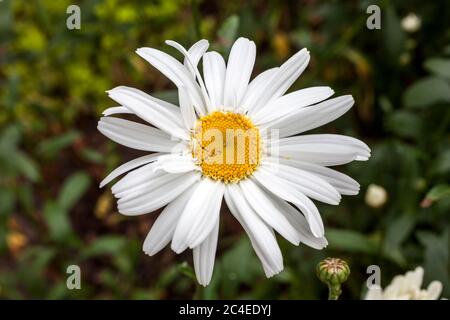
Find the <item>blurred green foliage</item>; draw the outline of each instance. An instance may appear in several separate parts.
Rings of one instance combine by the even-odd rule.
[[[0,298],[97,298],[153,299],[170,298],[241,298],[314,299],[327,297],[326,289],[314,276],[315,265],[326,256],[337,256],[348,261],[352,271],[343,293],[343,299],[360,299],[364,291],[367,265],[377,264],[381,267],[383,286],[395,275],[419,265],[424,265],[426,281],[439,280],[444,284],[444,296],[450,297],[449,266],[450,176],[450,7],[448,1],[277,1],[186,1],[176,0],[130,1],[107,0],[77,1],[81,9],[81,30],[68,30],[66,8],[74,1],[36,1],[2,0],[0,7]],[[320,205],[330,246],[321,252],[304,246],[294,247],[279,239],[285,258],[285,272],[266,281],[260,265],[240,227],[227,213],[223,214],[218,256],[213,281],[207,288],[200,288],[194,280],[190,254],[176,256],[168,249],[154,257],[145,256],[140,247],[156,215],[129,219],[118,215],[108,190],[98,190],[98,183],[114,166],[139,154],[108,141],[96,131],[96,122],[102,110],[113,105],[104,92],[117,85],[133,86],[172,101],[177,99],[173,85],[134,53],[136,47],[151,46],[175,53],[163,44],[165,39],[174,39],[188,46],[201,37],[209,39],[214,49],[226,55],[235,37],[245,36],[256,40],[258,51],[255,73],[277,65],[301,48],[306,47],[311,51],[312,62],[293,89],[315,85],[330,85],[338,95],[352,94],[357,102],[350,113],[317,132],[335,132],[360,137],[372,147],[372,158],[368,162],[351,164],[342,169],[361,183],[361,195],[354,197],[345,197],[339,207]],[[387,202],[380,208],[370,207],[363,196],[370,184],[381,185],[387,192]],[[81,265],[83,290],[67,290],[65,269],[72,264]],[[378,4],[382,11],[382,30],[368,30],[366,9],[369,4]],[[413,33],[403,30],[401,21],[411,11],[421,18],[421,28]]]

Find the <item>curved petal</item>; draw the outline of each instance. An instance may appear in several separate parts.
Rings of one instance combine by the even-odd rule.
[[[271,101],[252,116],[252,119],[257,125],[269,122],[280,118],[307,106],[320,102],[328,98],[334,94],[334,91],[329,87],[311,87],[309,88],[301,89],[285,95]]]
[[[247,89],[255,61],[256,53],[256,47],[254,42],[244,38],[240,38],[236,40],[231,49],[227,65],[225,78],[224,91],[224,106],[227,107],[235,108],[239,107],[239,104]]]
[[[360,186],[358,182],[346,175],[335,170],[319,165],[302,161],[291,159],[279,158],[274,162],[278,161],[281,163],[304,170],[312,173],[320,177],[325,180],[333,186],[340,194],[345,195],[355,195],[359,193]]]
[[[196,69],[200,60],[207,50],[209,46],[209,42],[205,39],[203,39],[198,41],[189,48],[188,52],[191,62],[191,63],[188,60],[186,56],[184,59],[184,66],[188,68],[191,73],[195,76],[195,69],[193,69],[191,65],[192,62],[192,64]]]
[[[137,197],[133,194],[128,194],[128,197],[133,198],[125,202],[118,205],[119,212],[125,215],[138,215],[151,212],[164,206],[179,196],[199,180],[200,176],[198,173],[192,172],[184,174],[170,174],[178,176],[173,179],[153,190],[149,192],[142,193],[140,189],[141,194]]]
[[[224,58],[218,53],[214,51],[205,53],[203,57],[203,71],[205,82],[211,101],[211,108],[210,112],[215,110],[219,107],[223,106],[223,92],[225,77],[226,68]]]
[[[116,114],[133,114],[133,112],[127,108],[122,106],[118,106],[116,107],[111,107],[106,109],[101,113],[105,116],[108,116]]]
[[[199,170],[198,166],[195,164],[195,160],[189,155],[172,154],[162,157],[160,157],[155,165],[154,170],[163,170],[169,173],[182,173],[197,170]]]
[[[344,164],[354,160],[359,161],[366,161],[370,156],[370,148],[363,142],[357,139],[347,136],[331,134],[316,134],[312,135],[304,135],[280,139],[278,142],[278,147],[279,155],[283,157],[291,157],[295,159],[307,161],[323,165],[329,165]]]
[[[276,164],[269,162],[263,162],[264,169],[280,178],[290,182],[302,193],[311,198],[328,204],[337,205],[341,201],[341,196],[335,188],[325,180],[313,174],[295,167],[277,163]]]
[[[187,150],[187,144],[183,142],[171,140],[169,135],[158,129],[142,124],[118,118],[106,117],[102,117],[98,123],[98,130],[107,137],[116,142],[125,146],[139,150],[161,152],[179,152]]]
[[[309,53],[306,49],[302,49],[284,63],[281,66],[261,90],[261,94],[254,102],[254,110],[255,112],[266,105],[269,102],[283,95],[297,79],[307,66],[310,58]]]
[[[188,202],[177,225],[173,238],[171,246],[173,250],[177,253],[184,251],[188,247],[193,248],[199,245],[208,235],[214,227],[219,217],[220,208],[224,191],[224,183],[206,178],[201,181],[197,186],[191,198]]]
[[[263,191],[266,195],[272,202],[275,207],[283,214],[299,233],[301,243],[303,243],[315,249],[321,250],[328,245],[328,243],[325,237],[318,238],[313,235],[311,231],[308,223],[303,214],[296,209],[287,202],[280,198],[269,192]]]
[[[142,119],[157,127],[175,137],[185,140],[189,140],[189,134],[184,128],[181,115],[179,108],[174,109],[168,108],[160,103],[152,97],[139,90],[132,88],[121,86],[108,91],[108,93],[111,98],[132,111]]]
[[[154,223],[143,244],[143,251],[147,254],[151,256],[163,249],[171,240],[178,220],[184,207],[193,193],[189,190],[182,194],[166,206]]]
[[[354,100],[352,96],[347,95],[327,100],[316,105],[299,109],[275,120],[260,125],[261,128],[268,129],[278,129],[280,130],[279,134],[280,138],[298,134],[324,125],[338,118],[347,112],[354,105]]]
[[[292,203],[304,214],[307,221],[314,236],[319,238],[324,236],[324,228],[322,219],[316,207],[312,201],[299,191],[293,187],[293,184],[285,180],[279,178],[278,176],[268,172],[262,167],[253,174],[254,178],[269,191],[281,198]]]
[[[162,155],[162,153],[155,153],[153,154],[147,155],[137,158],[125,163],[118,167],[106,176],[101,182],[99,186],[101,188],[119,176],[129,171],[146,164],[152,162],[156,161],[158,157]]]
[[[297,246],[300,241],[299,234],[289,222],[283,214],[281,214],[265,194],[254,182],[249,179],[246,179],[239,182],[239,186],[244,197],[253,209],[265,222],[279,233],[290,242]]]
[[[194,78],[196,77],[200,86],[201,91],[205,105],[206,109],[209,110],[211,105],[211,103],[208,95],[206,89],[205,85],[197,67],[197,64],[193,62],[191,57],[190,55],[182,45],[176,42],[171,40],[166,40],[166,44],[173,47],[183,54],[185,58],[185,62],[186,62],[190,65],[190,69],[193,74],[194,74]]]
[[[248,111],[248,114],[252,115],[253,111],[256,106],[255,103],[258,98],[263,94],[263,91],[266,86],[273,78],[277,72],[277,70],[280,68],[276,67],[267,70],[261,73],[252,80],[249,84],[246,92],[240,104],[240,106],[243,110]]]
[[[185,87],[181,86],[178,91],[179,95],[179,101],[180,109],[184,124],[187,129],[192,130],[194,129],[196,120],[196,116],[194,108],[189,96],[188,92],[186,91]]]
[[[197,279],[200,285],[207,286],[210,282],[212,277],[214,265],[217,246],[219,227],[219,218],[217,221],[213,229],[205,240],[198,246],[193,248],[193,254],[194,268]]]
[[[197,111],[202,115],[206,113],[205,102],[202,97],[201,91],[195,80],[195,78],[184,65],[174,58],[164,52],[151,48],[139,48],[135,52],[151,64],[173,82],[178,88],[182,86],[186,87]]]
[[[263,266],[264,271],[267,277],[271,277],[283,270],[283,258],[274,234],[273,230],[262,221],[247,202],[241,193],[238,187],[234,184],[228,184],[225,193],[225,200],[232,214],[240,223],[248,235],[255,251]]]

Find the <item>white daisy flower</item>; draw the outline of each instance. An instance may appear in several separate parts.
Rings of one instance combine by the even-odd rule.
[[[342,195],[356,195],[360,185],[351,178],[328,167],[347,163],[354,160],[363,161],[370,157],[370,148],[355,138],[332,134],[297,135],[335,120],[350,109],[355,100],[349,95],[326,100],[335,93],[328,87],[312,87],[285,94],[307,66],[310,58],[307,49],[301,50],[280,66],[265,71],[249,82],[255,61],[256,49],[254,42],[241,37],[232,45],[227,64],[218,52],[206,52],[209,45],[205,39],[195,43],[188,51],[174,41],[165,42],[184,54],[184,64],[164,52],[150,48],[140,48],[136,52],[177,85],[179,96],[179,106],[155,98],[137,89],[121,86],[108,91],[109,96],[120,105],[106,110],[98,125],[100,131],[115,142],[135,149],[156,152],[133,160],[122,165],[109,174],[101,183],[102,187],[120,175],[128,173],[111,188],[118,201],[119,213],[130,216],[145,214],[166,206],[155,222],[144,243],[143,250],[153,256],[169,243],[177,254],[189,248],[193,250],[194,269],[199,283],[206,286],[211,280],[216,252],[219,228],[219,215],[223,198],[234,216],[246,231],[268,278],[283,270],[282,255],[275,236],[274,230],[295,245],[302,243],[319,250],[327,245],[322,219],[312,199],[334,205],[338,204]],[[151,125],[146,125],[110,116],[123,113],[133,113]],[[279,140],[268,139],[270,130],[278,130]],[[196,66],[203,59],[203,78]]]
[[[399,275],[393,278],[392,282],[383,290],[380,286],[372,286],[368,291],[364,300],[438,300],[442,290],[442,283],[439,281],[432,281],[426,289],[421,289],[423,279],[424,271],[422,267],[418,267],[413,271],[409,271],[404,275]]]

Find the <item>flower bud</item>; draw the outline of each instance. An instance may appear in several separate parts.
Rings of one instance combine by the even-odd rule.
[[[387,199],[387,193],[385,189],[381,186],[373,184],[370,184],[366,192],[365,199],[366,204],[369,206],[373,208],[379,208],[383,206],[386,203]]]
[[[337,300],[341,292],[341,284],[345,282],[348,278],[350,274],[350,269],[348,265],[344,260],[337,258],[327,258],[319,263],[316,270],[318,278],[324,283],[328,285],[329,289],[329,299]]]

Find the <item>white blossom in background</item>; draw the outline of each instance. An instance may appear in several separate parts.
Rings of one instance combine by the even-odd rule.
[[[409,271],[404,275],[399,275],[393,278],[392,282],[384,289],[383,289],[378,286],[373,286],[369,288],[364,300],[438,300],[442,291],[442,283],[438,281],[432,281],[426,289],[421,289],[423,279],[424,271],[422,267],[418,267],[413,271]]]
[[[370,184],[368,188],[367,189],[365,196],[365,201],[367,205],[374,208],[378,208],[383,206],[386,203],[387,199],[387,193],[385,189],[381,186],[374,184]]]
[[[401,25],[402,27],[406,32],[413,33],[419,30],[421,26],[421,18],[414,13],[409,13],[408,15],[404,17],[401,21]]]
[[[223,199],[248,236],[268,278],[283,270],[283,258],[275,236],[275,231],[295,245],[303,243],[316,249],[323,249],[327,244],[322,218],[312,199],[333,205],[339,204],[342,195],[356,195],[359,191],[359,184],[348,176],[328,167],[356,161],[366,161],[370,156],[370,148],[364,143],[352,137],[334,134],[302,134],[336,119],[348,111],[354,103],[352,96],[346,95],[329,99],[335,92],[329,87],[311,87],[285,94],[306,68],[310,59],[309,51],[302,49],[280,66],[266,70],[250,81],[256,56],[255,42],[240,37],[232,46],[227,63],[218,52],[207,52],[209,44],[206,40],[199,41],[188,50],[172,40],[165,42],[181,52],[184,57],[183,63],[163,52],[152,48],[139,48],[137,53],[172,81],[178,88],[179,106],[153,97],[137,89],[121,86],[108,91],[109,96],[120,105],[103,111],[105,116],[98,122],[98,129],[113,141],[132,148],[152,153],[123,164],[108,175],[101,183],[100,188],[124,173],[128,173],[111,187],[112,192],[117,199],[119,213],[130,216],[145,214],[166,206],[155,222],[143,245],[144,252],[152,256],[169,244],[177,254],[189,248],[193,250],[194,268],[199,284],[208,285],[212,276],[219,233],[220,208]],[[133,114],[148,123],[147,125],[111,116],[119,114]],[[227,139],[230,133],[249,133],[249,139],[235,146],[235,138]],[[269,133],[274,130],[279,134],[279,140],[268,139]],[[203,64],[203,76],[197,67],[201,60]]]

